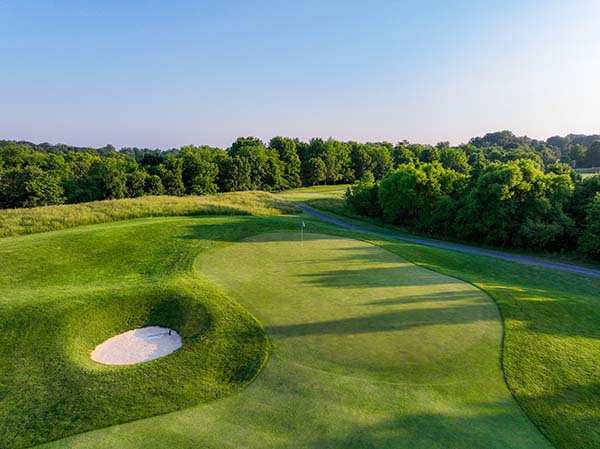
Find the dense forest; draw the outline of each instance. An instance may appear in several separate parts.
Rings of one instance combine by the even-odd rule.
[[[0,140],[0,208],[16,208],[162,194],[179,195],[251,190],[276,190],[320,184],[356,183],[347,194],[348,204],[358,213],[380,217],[423,233],[453,237],[489,245],[557,249],[577,249],[589,255],[600,257],[600,175],[583,180],[572,168],[600,167],[600,135],[580,135],[556,136],[543,141],[517,136],[507,130],[473,138],[468,144],[452,147],[445,141],[433,146],[401,142],[394,145],[388,142],[362,143],[315,138],[308,142],[277,136],[267,144],[254,137],[238,138],[227,150],[206,146],[190,146],[167,150],[128,148],[117,150],[110,145],[97,149]]]

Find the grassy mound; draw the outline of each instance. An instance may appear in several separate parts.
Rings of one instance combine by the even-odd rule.
[[[0,237],[28,234],[74,227],[82,225],[101,223],[146,217],[204,215],[275,215],[297,212],[296,208],[291,204],[270,193],[262,192],[235,192],[206,196],[150,196],[139,198],[101,201],[68,205],[39,207],[30,209],[0,209]]]
[[[177,410],[231,394],[247,385],[257,374],[266,360],[267,342],[260,324],[238,304],[230,300],[211,284],[192,275],[193,245],[183,239],[173,242],[173,233],[180,233],[183,229],[158,223],[154,226],[101,227],[89,232],[77,230],[3,240],[0,244],[0,252],[11,252],[18,248],[20,256],[0,273],[0,355],[3,368],[0,372],[0,447],[26,447],[69,435]],[[112,336],[148,324],[174,328],[183,338],[183,347],[167,357],[140,364],[127,366],[108,366],[93,362],[89,357],[94,347]]]

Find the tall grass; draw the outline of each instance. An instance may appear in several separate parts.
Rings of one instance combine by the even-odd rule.
[[[0,210],[0,237],[4,237],[42,232],[84,225],[147,217],[206,215],[260,215],[267,216],[294,213],[298,211],[291,203],[270,193],[252,191],[217,194],[209,196],[151,196],[129,199],[109,200],[69,205],[49,206],[26,209],[8,209]]]

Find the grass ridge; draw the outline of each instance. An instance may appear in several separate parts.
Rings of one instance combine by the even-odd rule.
[[[273,194],[260,191],[249,191],[245,192],[234,192],[203,196],[148,196],[137,198],[106,200],[93,202],[53,206],[47,206],[25,209],[0,209],[0,238],[71,228],[83,225],[106,223],[137,218],[206,215],[244,215],[265,216],[296,213],[298,209],[291,203]]]

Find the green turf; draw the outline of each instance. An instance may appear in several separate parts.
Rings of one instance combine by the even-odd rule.
[[[225,294],[200,274],[193,273],[193,260],[199,254],[225,264],[231,278],[215,272],[210,275],[226,287],[245,272],[256,273],[270,265],[264,256],[222,260],[218,254],[251,244],[221,246],[253,235],[297,228],[302,218],[310,231],[371,239],[368,235],[343,231],[307,217],[233,217],[225,218],[167,218],[138,220],[0,240],[0,258],[10,261],[0,274],[0,439],[0,447],[13,447],[112,422],[121,413],[134,420],[134,413],[176,409],[207,400],[192,389],[172,400],[180,390],[166,383],[151,363],[139,367],[144,376],[109,373],[120,382],[112,383],[85,366],[90,344],[123,327],[146,323],[154,315],[156,324],[186,322],[180,312],[200,303],[217,308],[226,302],[251,329],[258,331],[255,320],[232,300],[239,300],[266,325],[275,346],[265,369],[248,388],[215,402],[67,438],[48,445],[53,448],[240,447],[396,447],[397,436],[417,447],[511,447],[503,438],[528,439],[532,447],[545,447],[530,428],[526,437],[511,423],[514,418],[526,427],[513,403],[489,400],[503,389],[486,389],[474,398],[462,385],[423,386],[409,385],[408,392],[389,393],[398,386],[385,380],[386,371],[368,365],[374,358],[369,351],[363,364],[352,365],[350,377],[341,367],[353,356],[341,341],[352,336],[349,329],[359,329],[357,343],[385,338],[370,327],[380,321],[388,334],[435,330],[431,323],[400,330],[389,315],[409,318],[414,324],[423,320],[411,308],[419,304],[382,304],[378,318],[374,304],[362,307],[332,307],[332,317],[318,317],[326,332],[316,333],[316,326],[290,321],[279,327],[279,335],[272,335],[273,321],[289,307],[283,302],[274,303],[261,314],[246,295]],[[505,328],[503,358],[506,378],[521,406],[558,448],[600,448],[600,337],[598,333],[600,281],[566,273],[378,238],[371,241],[420,265],[473,283],[493,297],[501,310]],[[350,269],[349,275],[298,276],[303,289],[334,291],[323,282],[345,289],[350,300],[363,289],[374,294],[394,286],[365,287],[367,272],[374,282],[383,282],[385,270],[367,270],[360,276],[351,269],[369,265],[371,258],[348,254],[341,260],[306,260],[322,273],[323,264],[331,264],[330,272]],[[293,368],[287,370],[278,350],[300,340],[330,348],[335,355],[313,369],[297,360],[308,352],[292,348]],[[473,325],[474,310],[466,297],[448,321],[466,313],[464,322],[443,324],[446,328]],[[178,364],[173,370],[183,375],[178,381],[195,383],[197,371]],[[274,286],[294,270],[280,263]],[[239,322],[223,312],[219,328]],[[499,363],[499,335],[485,337],[495,341],[496,363]],[[465,379],[486,364],[464,368]],[[382,349],[370,348],[383,360],[390,355]],[[368,398],[355,395],[356,389],[365,387]],[[336,378],[335,390],[326,387],[331,377]],[[490,385],[498,385],[498,376],[489,378]],[[177,299],[165,307],[165,296]],[[244,385],[234,384],[223,396]],[[232,334],[224,331],[219,338],[230,339]],[[303,310],[310,317],[315,304]],[[491,326],[496,321],[488,319],[479,322]],[[310,435],[306,436],[305,423],[310,423]],[[112,399],[120,394],[128,403]],[[205,328],[200,319],[193,328]],[[17,433],[21,440],[8,440]]]
[[[188,230],[184,224],[169,218],[150,222],[127,222],[0,240],[0,256],[11,260],[0,272],[0,355],[2,366],[0,373],[0,447],[12,448],[28,446],[68,435],[179,409],[231,394],[251,382],[266,360],[267,343],[260,324],[239,305],[229,300],[210,284],[190,274],[195,254],[209,243],[181,238]],[[111,367],[92,362],[88,356],[94,347],[111,336],[143,325],[163,325],[176,329],[182,336],[185,346],[168,358],[128,367]],[[213,221],[206,229],[215,231],[219,222]]]
[[[502,330],[496,306],[484,293],[465,283],[417,267],[387,251],[360,241],[308,234],[306,243],[298,243],[298,234],[262,234],[239,243],[223,246],[222,242],[234,242],[245,236],[297,226],[297,219],[291,218],[176,219],[161,222],[146,220],[54,233],[64,246],[73,240],[68,253],[83,245],[74,238],[90,238],[98,247],[107,238],[115,247],[131,239],[132,234],[156,236],[143,244],[149,254],[160,254],[164,239],[181,249],[172,251],[173,258],[154,262],[154,271],[161,272],[174,265],[188,266],[192,253],[200,253],[198,281],[207,286],[216,283],[226,291],[222,296],[238,301],[262,322],[271,341],[271,353],[266,368],[249,387],[228,398],[176,412],[75,436],[49,445],[58,448],[173,448],[218,448],[229,447],[266,448],[400,448],[404,447],[459,448],[543,448],[549,445],[515,403],[503,381],[500,364]],[[105,267],[103,275],[116,276],[108,267],[137,258],[130,248],[119,262],[93,263]],[[141,394],[137,406],[142,406],[153,395]],[[26,241],[32,237],[12,239],[12,243]]]

